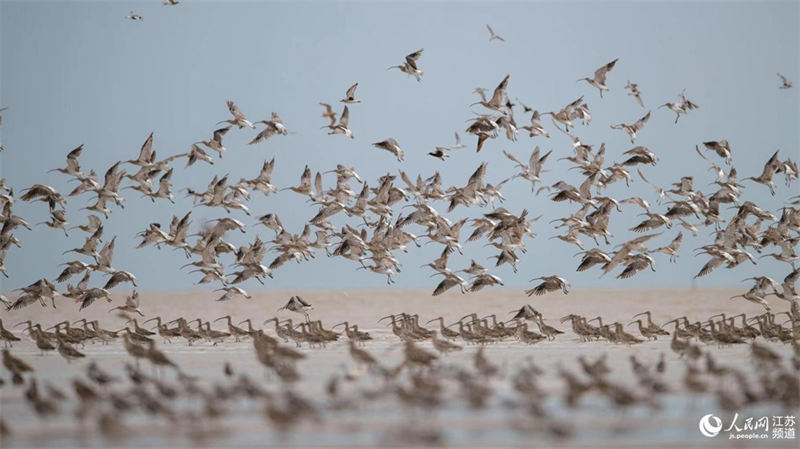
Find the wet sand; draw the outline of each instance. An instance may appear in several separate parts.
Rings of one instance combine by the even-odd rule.
[[[719,436],[707,439],[698,432],[698,419],[709,412],[721,417],[727,426],[732,414],[721,410],[714,395],[686,395],[683,383],[686,362],[670,351],[668,338],[632,346],[582,341],[557,319],[570,313],[628,323],[633,314],[649,309],[658,323],[683,315],[700,320],[719,312],[759,314],[762,307],[740,300],[728,300],[738,290],[576,290],[567,295],[555,294],[528,298],[519,290],[491,290],[465,295],[453,291],[433,298],[428,291],[383,290],[379,291],[322,291],[252,292],[253,300],[239,299],[221,303],[213,300],[221,294],[205,292],[141,293],[141,308],[148,319],[157,315],[169,321],[179,316],[209,320],[231,313],[235,322],[252,317],[258,326],[296,293],[313,305],[312,318],[321,319],[327,328],[345,319],[371,333],[375,340],[364,347],[388,366],[398,364],[402,357],[402,345],[389,329],[376,321],[389,313],[418,313],[422,323],[443,314],[448,324],[471,312],[508,319],[508,312],[527,303],[541,312],[549,324],[567,332],[556,339],[530,346],[509,340],[485,346],[488,359],[501,367],[501,374],[488,381],[493,393],[484,409],[470,409],[456,384],[447,384],[446,402],[435,411],[399,406],[396,400],[385,397],[347,409],[334,410],[324,388],[331,374],[350,372],[359,379],[341,384],[344,398],[359,388],[376,388],[381,384],[358,370],[349,357],[345,339],[321,349],[301,348],[308,357],[297,364],[303,378],[293,388],[324,410],[319,422],[306,421],[283,433],[264,418],[262,401],[240,400],[226,404],[227,415],[215,422],[171,424],[135,413],[124,419],[125,430],[116,440],[99,437],[92,419],[81,430],[73,416],[76,401],[70,400],[59,417],[42,422],[24,400],[23,390],[8,383],[0,389],[0,413],[14,434],[2,441],[1,447],[186,447],[198,445],[210,447],[332,447],[413,446],[432,441],[419,439],[427,433],[438,436],[440,445],[456,447],[677,447],[797,447],[797,440],[731,441]],[[667,368],[664,380],[673,392],[660,396],[658,408],[638,405],[623,411],[613,406],[605,396],[587,394],[574,409],[566,407],[562,399],[565,384],[557,374],[558,365],[580,375],[576,358],[581,354],[592,360],[606,353],[613,382],[636,388],[628,357],[634,355],[645,364],[655,364],[661,352],[666,354]],[[282,384],[256,361],[251,340],[235,343],[232,338],[215,346],[201,341],[191,346],[177,340],[169,344],[156,337],[159,347],[186,372],[199,377],[202,386],[226,383],[222,365],[229,361],[235,373],[244,373],[271,392],[280,391]],[[127,356],[120,341],[107,345],[96,343],[77,348],[89,357],[69,364],[54,351],[42,356],[30,341],[15,344],[12,352],[34,366],[40,385],[49,382],[72,394],[71,378],[84,374],[90,359],[107,371],[122,377]],[[97,318],[105,329],[118,329],[125,323],[107,309],[122,302],[123,295],[115,295],[114,304],[96,303],[82,313],[62,298],[55,309],[32,306],[17,312],[1,312],[7,327],[28,318],[49,325],[63,319]],[[518,368],[531,360],[544,370],[538,385],[549,394],[542,404],[550,419],[539,419],[512,405],[518,400],[509,380]],[[703,345],[720,363],[746,371],[756,388],[748,344],[722,347]],[[798,410],[782,410],[775,404],[739,409],[740,423],[746,416],[799,415]],[[466,345],[463,351],[442,357],[441,363],[471,368],[476,346]],[[557,422],[572,434],[560,439],[547,429],[550,422]],[[786,359],[792,354],[791,346],[764,342]],[[198,409],[192,400],[176,400],[175,409]],[[785,302],[772,298],[774,312],[788,309]],[[175,384],[175,375],[167,372],[163,380]],[[221,331],[226,326],[220,321],[213,326]],[[284,311],[280,317],[300,317]],[[427,341],[420,346],[431,349]],[[733,382],[724,388],[735,389]],[[627,330],[638,335],[633,326]]]

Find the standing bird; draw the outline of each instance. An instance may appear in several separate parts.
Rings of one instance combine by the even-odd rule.
[[[601,99],[603,95],[603,91],[608,91],[609,89],[606,84],[606,79],[607,73],[613,69],[615,65],[618,60],[618,58],[610,62],[597,69],[594,74],[594,78],[588,78],[588,77],[577,80],[580,81],[586,81],[592,86],[598,89],[600,93]]]
[[[490,25],[486,24],[486,27],[490,33],[490,37],[489,41],[496,40],[503,42],[505,42],[505,39],[504,39],[500,36],[496,34]]]

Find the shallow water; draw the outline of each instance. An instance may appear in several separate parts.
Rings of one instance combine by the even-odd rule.
[[[510,340],[485,346],[486,356],[502,370],[487,382],[493,392],[483,409],[470,408],[456,382],[444,380],[444,402],[435,410],[404,406],[391,394],[344,409],[334,408],[324,389],[331,374],[350,372],[358,379],[340,384],[340,398],[352,397],[360,389],[378,389],[383,383],[362,371],[349,358],[346,341],[335,342],[322,349],[301,348],[308,357],[296,365],[303,378],[292,387],[322,411],[319,421],[306,420],[283,432],[264,417],[262,400],[238,399],[224,404],[227,414],[218,420],[166,422],[136,413],[125,415],[123,432],[114,440],[99,436],[93,418],[80,425],[73,416],[77,402],[73,397],[71,379],[83,375],[91,359],[107,372],[124,377],[123,363],[129,359],[120,342],[79,346],[88,358],[68,363],[54,352],[40,356],[32,342],[16,344],[11,352],[32,365],[41,388],[48,381],[71,396],[58,417],[44,421],[37,418],[24,399],[23,390],[8,383],[0,389],[0,413],[14,434],[2,441],[2,447],[176,447],[201,446],[272,447],[420,445],[434,441],[419,439],[428,432],[445,446],[476,447],[584,446],[589,447],[673,447],[678,446],[797,447],[797,440],[728,441],[723,435],[708,439],[698,432],[698,419],[711,412],[728,424],[732,414],[721,410],[714,395],[687,395],[682,383],[686,362],[672,352],[666,339],[630,346],[599,342],[581,342],[558,318],[571,312],[591,317],[602,315],[604,322],[628,322],[634,313],[652,309],[654,321],[662,322],[682,314],[698,320],[718,312],[758,314],[758,305],[726,300],[734,293],[722,290],[578,291],[565,296],[554,294],[532,299],[517,291],[491,290],[469,295],[450,293],[433,299],[428,292],[395,291],[299,292],[315,308],[311,318],[320,318],[328,327],[346,319],[371,333],[374,340],[364,347],[385,365],[394,366],[401,361],[403,350],[398,338],[375,321],[387,314],[400,312],[419,313],[421,322],[444,314],[448,323],[474,311],[507,319],[509,311],[528,303],[544,314],[549,324],[567,332],[555,340],[528,346]],[[632,355],[647,365],[654,365],[661,353],[666,353],[667,368],[664,380],[672,392],[656,398],[657,407],[638,405],[622,410],[597,393],[586,394],[575,408],[568,408],[562,399],[565,387],[556,370],[559,365],[581,377],[578,355],[592,360],[607,353],[610,382],[637,389],[628,358]],[[202,341],[191,346],[182,341],[163,343],[157,338],[158,346],[187,373],[199,377],[202,387],[228,383],[221,367],[228,361],[236,374],[244,373],[271,393],[280,392],[284,385],[258,363],[249,338],[237,343],[231,339],[215,346]],[[237,321],[251,316],[258,326],[295,292],[254,293],[254,299],[217,303],[209,293],[142,293],[141,307],[148,319],[153,316],[213,319],[230,312]],[[515,371],[530,360],[544,371],[537,384],[548,395],[540,404],[549,418],[532,417],[522,408],[509,380]],[[72,305],[61,302],[55,311],[34,306],[17,312],[2,312],[6,327],[28,318],[47,324],[82,316]],[[722,364],[743,370],[757,390],[748,344],[726,347],[703,345]],[[740,424],[746,416],[799,415],[798,410],[782,410],[772,403],[739,410]],[[463,351],[441,357],[440,364],[472,369],[475,346],[466,345]],[[110,305],[97,303],[84,316],[101,319],[101,326],[110,329],[123,326],[123,321],[107,311]],[[175,411],[203,409],[194,399],[179,399],[169,402]],[[792,352],[788,345],[765,343],[784,357],[785,367]],[[561,439],[549,430],[553,422],[571,434]],[[167,383],[176,384],[174,372],[160,375]],[[142,362],[142,370],[149,374],[150,366]],[[707,375],[702,378],[711,384],[716,379]],[[735,383],[720,386],[735,391]],[[778,302],[774,311],[786,309]],[[220,321],[213,328],[225,329]],[[405,374],[399,381],[408,385]],[[419,345],[431,350],[428,342]]]

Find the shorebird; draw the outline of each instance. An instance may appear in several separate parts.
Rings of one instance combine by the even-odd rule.
[[[305,317],[307,322],[310,322],[308,311],[313,310],[313,307],[309,303],[305,301],[299,296],[292,296],[289,300],[286,305],[278,309],[278,311],[283,310],[288,310],[296,313],[301,314]]]
[[[777,76],[781,79],[782,83],[782,85],[778,88],[783,89],[788,89],[792,87],[792,82],[788,81],[788,79],[783,75],[777,72]]]
[[[748,301],[762,305],[768,312],[772,309],[769,304],[765,299],[766,292],[763,291],[756,286],[750,289],[750,290],[743,294],[733,296],[729,299],[734,299],[740,297]]]
[[[454,343],[438,338],[438,334],[435,330],[432,335],[432,344],[435,349],[440,353],[445,354],[450,352],[459,351],[463,349],[463,347]]]
[[[630,135],[631,143],[635,143],[637,139],[637,133],[642,130],[644,126],[650,118],[651,112],[647,111],[649,112],[634,123],[629,125],[627,124],[621,123],[617,125],[610,125],[611,129],[620,129],[624,131]]]
[[[580,81],[586,81],[592,86],[598,89],[601,99],[603,95],[603,91],[606,91],[610,89],[606,86],[606,79],[607,73],[613,69],[618,59],[614,59],[614,60],[604,65],[596,70],[592,79],[588,77],[577,80]]]
[[[322,102],[319,103],[325,110],[322,115],[322,117],[328,119],[330,123],[326,126],[331,129],[335,127],[337,119],[337,114],[333,110],[330,104]]]
[[[766,186],[770,189],[770,193],[774,196],[776,187],[773,181],[773,177],[781,167],[781,162],[778,158],[779,151],[776,151],[768,160],[763,167],[761,175],[757,177],[747,177],[742,180],[752,180],[752,181]]]
[[[530,305],[526,304],[519,309],[509,312],[515,314],[510,320],[518,320],[522,319],[527,320],[531,320],[535,321],[541,314],[533,308]]]
[[[698,105],[690,101],[685,97],[685,93],[682,91],[678,97],[678,101],[674,103],[668,102],[659,106],[659,108],[666,107],[676,113],[675,123],[676,125],[681,115],[686,115],[690,110],[699,108]]]
[[[60,173],[78,178],[83,176],[78,158],[81,154],[83,150],[83,143],[77,147],[69,152],[66,159],[66,168],[57,168],[47,171],[50,172],[56,171]]]
[[[522,126],[521,130],[522,129],[529,131],[529,137],[543,136],[549,139],[550,135],[544,128],[541,123],[541,115],[538,110],[533,110],[531,117],[531,124],[529,125]]]
[[[13,373],[19,373],[34,372],[33,368],[25,361],[12,355],[8,349],[2,349],[2,362],[4,367],[9,371]]]
[[[539,328],[540,332],[548,338],[548,340],[555,340],[556,336],[565,333],[560,330],[548,325],[544,323],[543,318],[541,314],[539,314],[534,321],[535,321]]]
[[[631,277],[648,267],[655,272],[654,261],[651,257],[646,254],[635,254],[626,257],[621,263],[625,265],[625,269],[617,276],[617,279],[626,279]]]
[[[127,17],[129,19],[133,21],[142,21],[143,19],[143,17],[141,15],[137,14],[133,11],[130,11]]]
[[[540,280],[544,281],[532,289],[526,290],[525,293],[529,296],[534,295],[540,296],[552,291],[561,290],[564,294],[568,294],[569,284],[565,279],[558,276],[553,275],[551,276],[545,276],[532,279],[530,281]]]
[[[11,332],[3,327],[2,321],[0,318],[0,340],[3,340],[5,347],[10,347],[12,342],[20,341],[20,338],[15,335]]]
[[[496,34],[490,25],[486,24],[486,27],[490,33],[490,36],[489,41],[496,40],[503,42],[505,42],[505,39],[504,39],[500,36]]]
[[[58,343],[57,350],[62,357],[68,361],[68,363],[75,359],[82,358],[86,355],[82,353],[63,340],[62,336],[57,331],[56,334],[57,341]]]
[[[345,98],[339,101],[347,104],[360,103],[361,101],[355,99],[355,93],[359,83],[354,83],[351,87],[347,89]],[[334,113],[330,110],[330,106],[327,106],[326,110],[326,114],[323,114],[323,117],[332,117],[329,115]],[[333,119],[332,122],[335,122],[335,115],[332,115]]]
[[[627,89],[631,92],[628,93],[629,96],[634,96],[637,101],[640,105],[641,107],[645,107],[641,98],[641,93],[638,88],[638,85],[628,80],[627,85],[626,83],[625,89]]]
[[[252,297],[244,290],[238,287],[232,286],[221,288],[214,291],[226,291],[221,297],[216,300],[219,301],[225,301],[229,300],[238,295],[242,296],[247,299],[252,299]]]
[[[378,364],[377,360],[369,353],[365,350],[357,347],[356,342],[351,339],[348,341],[348,345],[349,353],[351,357],[357,364],[365,366],[370,367],[374,366]]]
[[[162,5],[165,6],[172,6],[180,4],[180,1],[178,0],[163,0]]]
[[[489,109],[495,110],[504,114],[510,111],[509,105],[510,103],[508,95],[506,94],[506,90],[510,76],[508,73],[495,89],[491,98],[487,102],[483,89],[475,89],[481,95],[481,101],[472,104],[472,105],[479,104]],[[497,127],[499,125],[493,120],[493,127]]]
[[[372,144],[374,147],[385,150],[391,153],[396,157],[398,161],[403,161],[404,153],[396,140],[392,138],[389,138],[382,141],[378,142]]]
[[[81,304],[79,309],[81,310],[89,306],[96,300],[100,298],[106,298],[107,302],[112,302],[112,300],[108,291],[108,290],[101,288],[90,288],[83,293],[78,299]]]
[[[240,129],[247,127],[255,129],[255,126],[250,122],[236,105],[233,101],[227,100],[226,104],[230,113],[233,115],[233,119],[230,119],[223,121],[218,122],[217,124],[224,123],[228,123],[232,125],[236,126]]]
[[[330,130],[329,135],[341,134],[351,138],[352,139],[354,138],[354,134],[349,128],[349,110],[347,105],[345,105],[339,120],[338,124],[333,125],[334,121],[332,120],[330,125],[327,127],[331,129]]]
[[[415,77],[418,82],[421,81],[424,72],[418,69],[417,62],[423,53],[424,49],[419,49],[405,57],[405,63],[400,65],[392,66],[387,69],[388,70],[395,68],[399,69],[403,72]]]
[[[265,125],[265,129],[260,132],[256,137],[251,140],[248,144],[251,145],[264,141],[277,134],[283,135],[287,135],[289,132],[283,123],[282,119],[274,112],[272,112],[270,120],[262,120],[255,123],[260,123]]]
[[[442,147],[436,147],[436,148],[433,152],[429,152],[428,155],[441,160],[443,161],[450,156],[448,155],[450,154],[445,153],[444,148]]]
[[[428,321],[427,324],[438,321],[440,324],[440,333],[442,337],[449,339],[454,339],[459,337],[459,333],[450,329],[444,323],[444,318],[441,316]]]

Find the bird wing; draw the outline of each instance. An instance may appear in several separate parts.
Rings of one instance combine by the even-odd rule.
[[[152,155],[153,132],[152,131],[146,140],[141,147],[140,152],[138,159],[139,162],[145,162],[149,161]]]
[[[348,128],[349,120],[349,109],[347,105],[345,105],[339,121],[339,126],[343,128]]]
[[[649,119],[652,112],[648,111],[648,113],[637,121],[633,126],[638,131],[642,129]]]
[[[424,49],[420,49],[406,56],[406,60],[407,64],[416,70],[417,69],[416,62],[421,56],[422,52],[423,54]]]
[[[618,58],[599,68],[595,71],[594,78],[598,83],[602,84],[606,84],[606,76],[609,71],[612,70],[618,60]]]
[[[351,87],[347,89],[346,94],[346,98],[350,99],[355,97],[355,93],[358,86],[358,83],[356,83],[351,86]]]
[[[502,150],[503,154],[509,159],[519,165],[524,167],[524,165],[516,158],[511,154],[506,151],[507,150]]]
[[[494,91],[493,95],[489,103],[495,105],[502,105],[506,103],[506,97],[505,90],[507,86],[510,76],[510,74],[507,74]]]
[[[231,126],[227,126],[216,130],[213,133],[213,140],[219,142],[217,143],[222,143],[223,136],[230,130]]]

